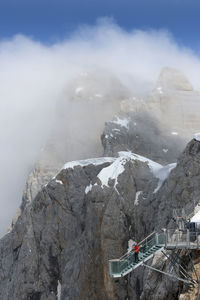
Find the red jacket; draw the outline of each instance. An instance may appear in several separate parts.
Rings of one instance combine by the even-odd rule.
[[[135,253],[139,253],[139,247],[137,243],[134,247]]]

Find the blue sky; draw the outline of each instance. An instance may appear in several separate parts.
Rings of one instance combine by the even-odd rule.
[[[76,28],[82,24],[94,25],[99,17],[110,17],[114,19],[117,24],[126,30],[137,29],[147,30],[152,29],[166,29],[171,32],[177,42],[183,45],[191,47],[196,53],[200,48],[199,36],[200,20],[199,16],[200,10],[200,0],[0,0],[0,39],[8,38],[20,33],[41,41],[47,43],[53,43],[66,37],[72,33]]]

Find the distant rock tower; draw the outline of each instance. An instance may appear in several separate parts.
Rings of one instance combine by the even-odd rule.
[[[200,130],[200,120],[199,116],[200,106],[200,93],[194,90],[191,84],[186,77],[182,72],[173,68],[166,67],[162,69],[155,88],[150,95],[147,101],[148,110],[150,110],[154,116],[155,116],[170,127],[172,132],[176,132],[178,134],[182,134],[187,136],[187,138],[192,138],[193,133]]]

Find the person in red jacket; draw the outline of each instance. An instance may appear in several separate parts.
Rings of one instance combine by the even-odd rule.
[[[135,257],[135,262],[138,263],[139,259],[139,246],[135,241],[134,245]]]

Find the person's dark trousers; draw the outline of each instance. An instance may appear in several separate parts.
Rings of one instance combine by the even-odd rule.
[[[136,251],[135,254],[135,262],[138,262],[139,261],[138,257],[138,253]]]

